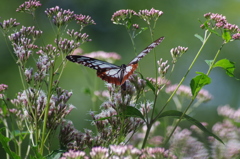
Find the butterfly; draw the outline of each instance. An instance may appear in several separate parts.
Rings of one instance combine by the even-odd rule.
[[[97,76],[101,78],[103,80],[109,83],[111,83],[117,85],[122,85],[134,72],[137,69],[139,60],[140,60],[149,53],[149,52],[163,41],[164,37],[160,37],[160,38],[156,40],[153,42],[141,52],[131,61],[130,61],[128,65],[123,64],[120,66],[115,65],[107,62],[92,58],[84,56],[76,55],[69,55],[65,57],[69,60],[69,61],[84,65],[93,69],[97,70]]]

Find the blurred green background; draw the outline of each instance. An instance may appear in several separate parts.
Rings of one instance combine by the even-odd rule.
[[[114,1],[106,0],[58,0],[46,1],[41,2],[43,6],[38,9],[36,14],[40,29],[44,30],[43,33],[44,44],[53,43],[55,35],[44,12],[45,9],[50,7],[59,6],[64,9],[69,9],[78,14],[90,15],[95,21],[96,25],[85,28],[85,32],[90,35],[92,41],[81,46],[85,53],[101,50],[108,52],[117,52],[123,57],[117,64],[127,63],[135,56],[130,39],[124,27],[112,24],[111,17],[114,12],[121,9],[132,9],[136,11],[154,8],[165,12],[159,20],[155,29],[155,39],[161,36],[166,36],[165,40],[157,48],[157,57],[166,60],[171,60],[169,52],[171,48],[181,45],[189,48],[188,52],[178,61],[177,66],[170,80],[173,84],[178,83],[186,71],[201,45],[200,41],[193,35],[198,34],[203,35],[204,31],[200,27],[199,19],[204,21],[203,14],[208,12],[219,13],[225,15],[230,23],[240,25],[240,1],[238,0],[195,0],[197,1],[189,0],[149,0],[151,1],[129,0]],[[82,131],[85,128],[92,128],[89,119],[88,111],[92,109],[91,96],[84,94],[84,89],[89,88],[96,87],[103,90],[104,86],[100,78],[96,78],[95,71],[68,62],[60,85],[65,89],[74,91],[70,102],[78,108],[72,112],[67,118],[73,120],[75,126]],[[213,100],[197,108],[194,112],[193,116],[200,121],[207,122],[211,124],[215,123],[220,119],[217,115],[216,106],[229,104],[233,107],[238,108],[240,103],[240,82],[227,76],[223,70],[219,69],[214,69],[210,75],[212,79],[212,83],[204,88],[208,90],[214,97]],[[17,67],[10,54],[3,36],[0,39],[1,54],[0,52],[0,82],[9,85],[8,94],[9,98],[14,98],[17,92],[23,89],[20,83],[20,79]],[[204,61],[212,59],[221,44],[221,39],[215,36],[212,36],[184,83],[185,85],[189,85],[190,79],[194,77],[196,71],[207,73],[208,67]],[[7,0],[2,0],[0,7],[0,12],[1,22],[5,19],[14,18],[23,25],[28,26],[34,25],[33,21],[30,15],[15,12],[16,8],[25,1]],[[226,58],[236,63],[236,68],[235,75],[240,79],[240,49],[239,40],[228,44],[224,47],[219,58]],[[153,55],[150,54],[140,62],[141,71],[144,76],[154,77],[154,71],[148,71],[153,69],[154,65],[152,61]],[[136,38],[136,44],[138,52],[145,48],[152,41],[148,30]],[[159,103],[165,100],[160,97]],[[97,106],[100,106],[101,102],[99,100]],[[100,85],[96,86],[97,81]]]

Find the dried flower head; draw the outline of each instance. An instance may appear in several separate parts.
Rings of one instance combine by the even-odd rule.
[[[156,78],[153,78],[147,77],[147,81],[148,79],[152,84],[157,85],[158,89],[160,89],[164,86],[166,86],[170,85],[170,81],[166,79],[161,77],[157,77],[157,81],[156,82]]]
[[[128,28],[129,28],[131,24],[131,18],[132,20],[133,16],[137,16],[137,13],[134,11],[129,9],[125,10],[124,9],[122,10],[116,11],[112,16],[111,20],[113,23],[114,24],[119,25],[123,25],[127,27]]]
[[[177,159],[177,157],[170,152],[168,151],[170,150],[165,150],[164,148],[158,147],[153,148],[149,147],[150,148],[146,148],[142,150],[142,153],[140,157],[139,157],[140,159],[151,158],[157,158],[161,159],[162,158]]]
[[[86,158],[86,153],[82,151],[78,151],[70,150],[67,152],[63,153],[62,157],[59,159],[84,159],[82,158],[86,159],[90,159],[87,157]]]
[[[157,10],[153,8],[150,10],[146,10],[148,9],[142,10],[141,9],[138,13],[138,16],[142,19],[148,23],[146,24],[150,24],[150,23],[152,20],[156,22],[158,19],[163,13],[162,11]]]
[[[136,89],[138,95],[138,93],[139,93],[144,89],[146,85],[146,81],[145,80],[138,77],[137,74],[134,74],[130,76],[128,80],[133,84]]]
[[[26,1],[18,7],[16,11],[19,12],[24,12],[29,14],[34,15],[35,10],[39,7],[41,6],[41,5],[40,1],[32,0],[28,0],[30,1]]]
[[[158,72],[160,75],[160,77],[164,77],[166,74],[170,66],[169,64],[168,66],[168,61],[167,59],[164,63],[162,60],[162,57],[158,62],[157,60],[158,67],[159,65]]]
[[[14,45],[14,52],[16,55],[18,59],[18,62],[25,63],[29,58],[32,53],[32,51],[31,50],[27,50],[23,47],[25,46],[20,46]]]
[[[70,30],[67,30],[67,34],[72,38],[78,42],[78,41],[82,41],[81,42],[82,45],[85,41],[86,42],[92,41],[92,39],[88,39],[89,35],[85,34],[87,33],[82,33],[75,31],[74,30],[74,29]]]
[[[38,38],[42,35],[43,31],[39,30],[37,30],[36,31],[35,26],[31,26],[27,27],[23,26],[22,27],[20,30],[21,35],[26,36],[24,37],[29,37],[30,36],[34,38],[34,39],[37,38]]]
[[[80,46],[80,42],[74,42],[74,40],[63,39],[61,38],[59,39],[55,39],[55,43],[57,44],[58,48],[61,52],[65,54],[69,54],[74,50]]]
[[[36,54],[43,55],[48,55],[49,57],[53,57],[57,55],[58,57],[60,55],[59,52],[56,47],[50,44],[49,44],[44,47],[40,47],[40,50],[36,52]]]
[[[33,68],[26,68],[24,73],[26,78],[25,78],[27,83],[30,83],[32,79],[33,73]]]
[[[64,25],[72,20],[73,20],[74,16],[74,12],[69,10],[64,10],[58,6],[55,7],[49,8],[48,7],[45,11],[45,12],[49,18],[53,18],[52,19],[53,24],[57,26],[58,27],[64,26]]]
[[[7,32],[12,28],[17,26],[21,24],[17,22],[16,23],[16,19],[11,18],[7,20],[5,20],[1,23],[0,24],[1,28]]]
[[[110,157],[109,154],[109,149],[104,147],[93,147],[91,150],[90,154],[91,158],[97,158],[95,159],[100,158],[109,158]]]
[[[4,84],[0,84],[0,92],[4,92],[6,89],[7,91],[8,85]]]
[[[81,30],[85,27],[89,25],[95,25],[96,24],[92,18],[90,16],[86,15],[79,14],[75,14],[74,16],[75,20],[77,23],[77,25],[78,23],[81,27],[80,31]]]
[[[133,28],[135,29],[139,29],[139,24],[133,24]]]
[[[24,118],[29,120],[29,122],[35,122],[33,117],[37,117],[39,124],[42,123],[43,117],[42,115],[44,111],[47,104],[47,97],[44,91],[31,88],[27,89],[29,90],[24,90],[23,92],[19,92],[17,97],[18,98],[11,100],[11,102],[15,107],[20,109],[21,110],[26,110],[22,113],[24,114]],[[52,96],[49,103],[50,108],[48,113],[48,117],[47,128],[51,130],[55,130],[65,116],[69,114],[74,107],[71,105],[66,104],[66,103],[72,94],[71,92],[57,88],[59,93],[56,95],[52,95]]]
[[[176,63],[177,59],[178,58],[182,56],[182,53],[183,55],[186,51],[187,53],[188,47],[177,46],[179,47],[172,48],[170,51],[173,61],[173,63]]]
[[[232,39],[236,40],[240,40],[240,33],[237,33],[232,35]]]
[[[229,31],[233,34],[240,31],[239,27],[237,25],[229,23],[226,18],[227,17],[217,13],[212,13],[210,12],[205,14],[204,13],[204,17],[208,20],[207,23],[201,25],[200,27],[204,29],[207,27],[211,27],[213,28],[215,27],[219,29],[225,29]],[[214,23],[209,23],[212,21]]]

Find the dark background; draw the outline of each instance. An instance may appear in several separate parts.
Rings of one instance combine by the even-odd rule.
[[[80,47],[86,52],[102,50],[109,52],[117,52],[123,57],[117,64],[127,63],[135,56],[130,39],[124,27],[112,24],[111,17],[114,12],[121,9],[132,9],[136,11],[153,8],[164,11],[163,16],[158,20],[154,35],[155,39],[161,36],[166,37],[162,44],[156,48],[158,59],[171,60],[169,50],[179,45],[189,47],[188,52],[179,60],[170,80],[173,84],[178,83],[186,71],[201,45],[200,41],[193,35],[197,33],[203,36],[204,30],[200,29],[199,19],[204,21],[203,15],[208,12],[219,13],[225,15],[230,23],[239,25],[240,5],[240,0],[199,0],[195,1],[189,0],[153,0],[147,1],[131,0],[123,0],[119,1],[113,0],[54,0],[50,1],[42,1],[42,6],[37,11],[36,15],[39,26],[43,31],[44,44],[53,43],[55,35],[44,12],[46,8],[53,7],[57,5],[64,9],[69,9],[78,14],[90,15],[95,20],[96,24],[85,29],[85,31],[93,41],[85,44]],[[69,63],[66,68],[60,84],[65,89],[73,91],[73,96],[70,101],[77,108],[67,117],[73,121],[75,126],[82,131],[85,128],[92,128],[89,119],[88,111],[93,109],[90,96],[83,93],[85,88],[95,88],[104,89],[103,82],[95,76],[95,71]],[[216,108],[221,105],[230,104],[233,108],[238,108],[240,103],[239,92],[240,94],[240,82],[227,76],[223,70],[219,69],[214,69],[211,73],[212,83],[204,88],[208,90],[214,97],[212,101],[202,105],[194,110],[193,116],[200,121],[210,122],[210,125],[220,120],[217,115]],[[8,96],[14,98],[17,92],[23,89],[21,85],[17,66],[13,60],[7,47],[3,36],[0,37],[0,82],[9,85]],[[203,61],[213,59],[222,41],[217,36],[212,36],[204,48],[201,55],[194,66],[184,83],[185,85],[189,85],[190,79],[194,77],[196,71],[207,73],[208,65]],[[16,8],[25,1],[3,0],[0,6],[0,12],[1,22],[5,19],[14,18],[24,26],[30,26],[35,24],[30,15],[15,12]],[[240,79],[240,49],[239,40],[228,44],[224,47],[220,55],[219,59],[226,58],[236,63],[236,68],[235,75]],[[140,63],[142,74],[146,77],[154,77],[154,71],[150,71],[154,67],[152,54],[143,59]],[[136,38],[136,45],[139,52],[147,46],[152,41],[148,30]],[[99,100],[96,105],[100,106],[101,102]],[[98,87],[95,83],[100,83]],[[88,81],[89,77],[92,81]]]

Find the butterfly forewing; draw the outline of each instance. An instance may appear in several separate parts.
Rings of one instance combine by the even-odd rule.
[[[101,69],[105,69],[120,68],[119,66],[103,61],[88,57],[84,56],[76,55],[70,55],[65,57],[70,61],[78,63],[91,68],[97,70]]]
[[[163,41],[164,37],[160,37],[160,38],[156,40],[147,47],[140,53],[137,55],[138,56],[134,58],[129,64],[130,66],[130,64],[134,64],[138,63],[139,59],[140,60],[145,56],[154,48],[157,46]]]
[[[109,82],[107,83],[112,83],[118,85],[122,84],[121,83],[119,80],[120,76],[119,71],[120,73],[121,69],[119,66],[103,61],[88,57],[84,56],[74,55],[70,55],[66,57],[69,60],[73,62],[75,62],[91,68],[97,70],[97,76],[101,78],[103,80]]]

